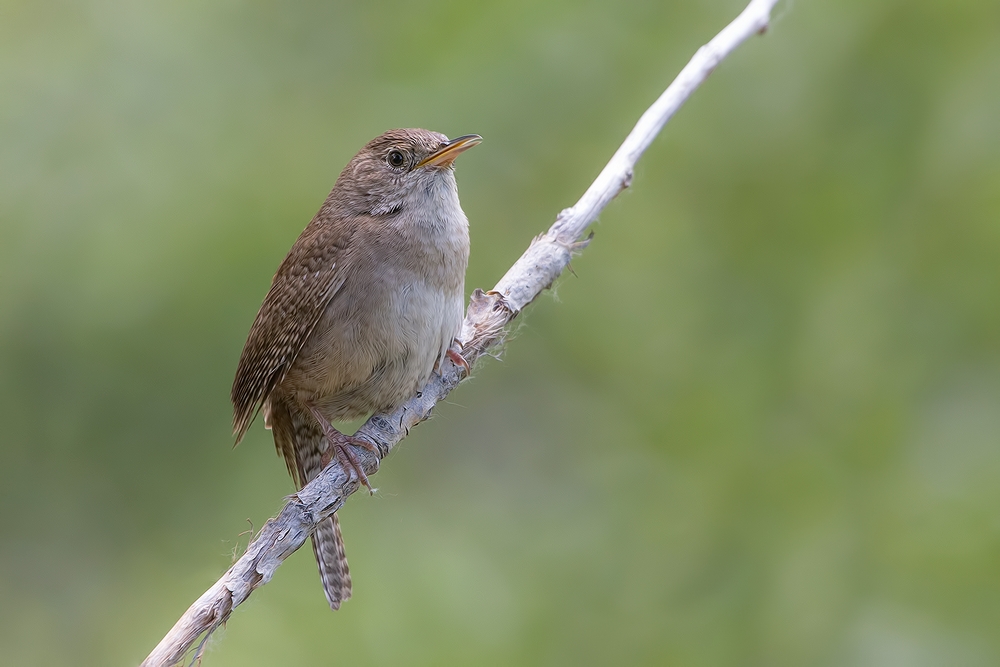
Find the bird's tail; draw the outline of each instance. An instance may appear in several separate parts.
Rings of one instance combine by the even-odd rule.
[[[338,517],[336,513],[318,525],[312,537],[312,546],[319,568],[321,580],[328,603],[332,609],[338,610],[342,602],[350,598],[352,593],[352,584]]]
[[[328,445],[320,426],[308,412],[272,394],[265,406],[265,425],[272,430],[276,448],[283,457],[298,489],[312,480],[322,469],[321,457]],[[337,610],[343,602],[351,597],[352,585],[338,517],[334,515],[318,524],[312,536],[313,551],[317,561],[325,595],[331,608]]]

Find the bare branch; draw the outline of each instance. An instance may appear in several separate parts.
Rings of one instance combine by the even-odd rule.
[[[533,240],[530,246],[490,292],[474,291],[459,339],[470,365],[502,339],[510,321],[561,275],[574,253],[588,245],[581,237],[608,203],[630,184],[635,164],[665,124],[695,90],[730,52],[752,35],[766,31],[771,11],[778,0],[752,0],[743,12],[708,44],[703,45],[657,101],[647,110],[593,184],[573,207],[563,210],[549,230]],[[316,478],[288,500],[277,517],[268,521],[240,559],[208,590],[194,602],[143,663],[141,667],[165,667],[177,664],[203,634],[212,632],[227,620],[235,607],[247,599],[254,589],[270,581],[277,567],[306,541],[318,523],[338,510],[359,485],[336,460]],[[381,457],[355,446],[355,452],[367,476],[378,471],[378,462],[418,424],[429,417],[434,406],[461,382],[462,372],[450,359],[420,392],[393,413],[373,415],[355,434],[377,444]]]

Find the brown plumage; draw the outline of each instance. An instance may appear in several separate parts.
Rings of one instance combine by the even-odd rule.
[[[334,429],[329,423],[395,408],[421,387],[448,351],[462,323],[464,276],[469,253],[468,224],[458,200],[452,164],[457,155],[481,140],[474,134],[452,140],[428,130],[391,130],[368,143],[346,166],[320,210],[301,234],[278,269],[246,341],[233,384],[234,432],[239,443],[260,409],[298,489],[315,477],[330,458],[337,457],[368,484],[345,444],[362,444]],[[315,529],[313,545],[328,602],[336,610],[351,594],[351,582],[336,514]]]

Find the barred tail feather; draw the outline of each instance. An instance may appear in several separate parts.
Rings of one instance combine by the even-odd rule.
[[[298,489],[312,480],[321,470],[322,454],[327,446],[326,439],[312,415],[282,397],[272,394],[264,406],[266,425],[272,430],[276,448],[283,457]],[[326,598],[331,608],[337,610],[343,602],[351,597],[352,585],[338,515],[334,515],[317,525],[312,537],[312,544]]]
[[[318,525],[312,537],[312,547],[319,567],[320,575],[327,601],[333,610],[338,610],[342,602],[350,598],[353,590],[338,517],[335,514]]]

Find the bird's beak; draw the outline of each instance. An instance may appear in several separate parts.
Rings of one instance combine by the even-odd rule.
[[[429,155],[416,164],[416,168],[427,166],[440,166],[445,167],[450,166],[461,153],[479,144],[482,140],[481,135],[472,134],[462,136],[447,142],[438,150]]]

